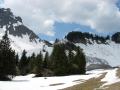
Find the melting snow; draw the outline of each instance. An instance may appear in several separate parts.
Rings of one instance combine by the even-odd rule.
[[[100,76],[101,74],[102,76],[102,73],[106,72],[108,73],[102,81],[107,81],[108,83],[106,84],[111,84],[113,81],[116,82],[116,79],[118,81],[114,73],[116,73],[116,69],[112,70],[94,70],[86,72],[89,74],[87,75],[76,75],[64,76],[50,77],[46,77],[46,80],[45,77],[40,77],[32,78],[34,75],[33,74],[25,76],[17,76],[12,80],[14,81],[0,81],[0,90],[56,90],[61,89],[72,86],[78,84],[82,83],[86,80],[91,79],[89,78],[94,78],[94,77],[96,78]]]
[[[116,76],[117,70],[118,69],[115,69],[111,70],[106,70],[107,74],[106,75],[101,81],[105,82],[107,83],[103,84],[103,86],[112,84],[118,82],[120,82],[120,79]]]

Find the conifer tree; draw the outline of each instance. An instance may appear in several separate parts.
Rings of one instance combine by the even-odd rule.
[[[81,47],[77,47],[77,53],[75,57],[74,63],[76,66],[76,72],[74,73],[85,74],[86,70],[86,63],[85,56],[81,49],[79,48]]]
[[[68,74],[73,74],[74,70],[73,66],[74,58],[74,53],[70,50],[69,49],[68,60],[68,70],[69,68]]]
[[[37,76],[41,76],[42,74],[41,75],[42,70],[42,66],[43,56],[41,52],[37,55],[35,62],[35,64],[34,71]]]
[[[45,57],[43,63],[43,68],[48,68],[48,64],[49,56],[48,52],[46,52]]]
[[[56,45],[54,45],[54,47],[53,51],[51,55],[51,65],[52,63],[51,68],[52,69],[55,75],[66,75],[68,71],[67,72],[67,68],[68,60],[65,52],[64,45],[60,44]]]
[[[29,64],[26,54],[27,52],[24,50],[21,57],[19,64],[19,68],[21,76],[22,75],[26,75],[28,72],[28,62]]]
[[[16,65],[18,65],[19,59],[19,55],[17,53],[15,57]]]
[[[0,78],[1,80],[10,79],[6,76],[11,75],[13,76],[16,75],[16,68],[15,55],[15,51],[12,50],[10,46],[10,41],[8,37],[7,31],[6,31],[4,36],[3,36],[1,41],[0,42]]]
[[[36,57],[35,53],[33,53],[29,60],[29,73],[34,73],[34,69],[35,65]]]

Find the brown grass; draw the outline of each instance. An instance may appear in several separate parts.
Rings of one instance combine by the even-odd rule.
[[[103,90],[105,89],[100,89],[98,88],[106,82],[101,82],[101,79],[105,77],[106,73],[103,73],[100,77],[96,78],[92,78],[88,80],[81,84],[75,85],[73,87],[69,87],[61,90]]]
[[[100,87],[106,82],[101,82],[101,79],[105,77],[106,73],[103,73],[100,77],[96,78],[92,78],[88,80],[81,84],[75,85],[73,87],[69,87],[61,90],[120,90],[120,82],[115,83],[110,85],[107,85],[103,87]],[[116,77],[117,75],[120,79],[120,68],[119,68],[116,73]],[[81,80],[77,80],[75,81],[79,81]]]
[[[120,90],[120,82],[119,82],[109,85],[103,87],[107,87],[106,88],[105,90]],[[120,79],[120,67],[117,71],[116,76],[118,76]]]
[[[104,90],[120,90],[120,82],[119,82],[109,85],[103,87],[107,89]]]
[[[120,67],[117,71],[116,75],[120,78]]]

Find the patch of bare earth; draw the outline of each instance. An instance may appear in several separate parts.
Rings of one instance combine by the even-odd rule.
[[[105,86],[103,86],[107,89],[104,90],[120,90],[120,82],[118,82],[113,84]],[[120,77],[120,68],[119,68],[116,73],[116,75],[119,79]]]
[[[120,67],[117,71],[116,75],[120,78]]]
[[[101,78],[102,79],[105,77],[106,73],[103,73],[102,75],[97,78],[92,78],[88,80],[87,80],[84,82],[80,84],[74,85],[73,87],[69,87],[61,90],[105,90],[101,88],[101,89],[98,88],[106,82],[101,82]]]
[[[105,77],[106,73],[103,73],[100,77],[96,78],[92,78],[88,80],[83,83],[76,85],[72,86],[74,87],[69,87],[61,90],[120,90],[120,82],[115,83],[110,85],[108,85],[101,87],[105,82],[101,82],[101,78],[102,79]],[[120,68],[119,68],[116,73],[116,75],[119,79],[120,77]]]
[[[103,90],[120,90],[120,82],[118,82],[113,84],[105,86],[104,87],[105,89]]]

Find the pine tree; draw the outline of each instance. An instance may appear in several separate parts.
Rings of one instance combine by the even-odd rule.
[[[48,52],[46,52],[45,57],[43,63],[43,68],[48,68],[48,64],[49,56]]]
[[[42,72],[41,74],[42,70],[42,66],[43,56],[41,52],[37,55],[35,62],[34,72],[36,75],[37,76],[42,76]]]
[[[17,53],[15,57],[16,65],[18,65],[19,59],[19,55]]]
[[[0,42],[0,79],[3,80],[7,79],[5,80],[10,79],[6,76],[11,75],[13,76],[16,75],[16,66],[15,55],[15,51],[12,50],[10,46],[10,41],[8,37],[7,31],[6,31],[4,36],[3,36],[1,41]]]
[[[21,57],[19,64],[19,68],[21,76],[22,75],[26,75],[28,72],[28,62],[29,64],[26,54],[27,52],[24,50]]]
[[[75,57],[74,63],[76,68],[76,72],[74,73],[85,74],[86,70],[86,63],[85,56],[81,49],[79,48],[81,47],[77,47],[77,53]]]
[[[54,45],[54,47],[53,51],[51,55],[51,68],[53,71],[55,75],[66,75],[68,71],[67,72],[67,68],[68,60],[65,52],[64,45],[60,44],[56,45]]]
[[[36,57],[35,53],[33,53],[29,60],[29,73],[34,73],[34,68],[36,65],[35,66]]]
[[[69,68],[68,74],[73,74],[74,72],[73,64],[74,60],[74,53],[70,50],[69,49],[68,60],[68,70]]]

